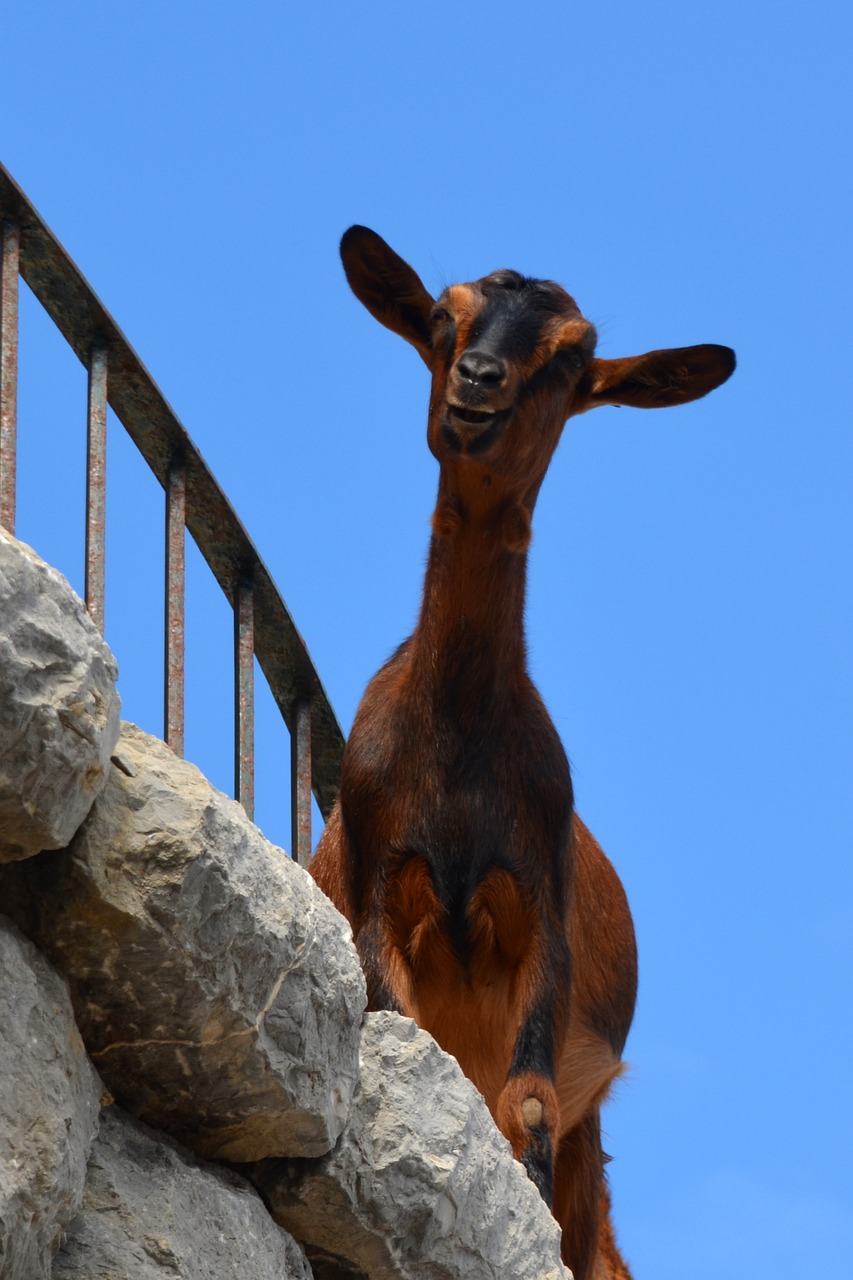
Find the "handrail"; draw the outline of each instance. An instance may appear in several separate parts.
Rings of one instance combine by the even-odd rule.
[[[188,528],[235,613],[235,792],[253,816],[253,652],[256,656],[291,735],[293,856],[304,866],[311,854],[310,797],[312,789],[322,814],[327,819],[337,792],[344,738],[306,646],[263,560],[192,440],[133,349],[76,266],[5,169],[0,165],[0,523],[14,532],[17,371],[17,282],[19,272],[89,373],[86,560],[86,603],[95,621],[103,628],[104,558],[104,477],[106,406],[108,402],[166,492],[166,621],[165,738],[179,755],[183,753],[184,527]]]

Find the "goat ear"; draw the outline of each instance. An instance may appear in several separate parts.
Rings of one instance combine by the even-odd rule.
[[[413,269],[378,235],[366,227],[355,225],[347,230],[341,240],[340,253],[347,279],[355,295],[378,321],[413,344],[429,366],[432,361],[431,339],[429,321],[434,301]]]
[[[658,350],[638,356],[615,359],[593,359],[584,378],[584,385],[580,392],[580,412],[605,404],[631,406],[641,408],[658,408],[683,404],[702,397],[726,381],[735,369],[735,352],[730,348],[714,344],[703,344],[690,347]]]

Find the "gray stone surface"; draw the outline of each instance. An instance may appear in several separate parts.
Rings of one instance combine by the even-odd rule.
[[[560,1230],[494,1124],[480,1095],[462,1074],[456,1062],[412,1022],[389,1012],[367,1016],[363,1033],[359,1084],[348,1123],[334,1151],[316,1161],[265,1161],[250,1173],[267,1198],[276,1219],[304,1243],[317,1275],[367,1276],[374,1280],[564,1280],[569,1274],[560,1261]]]
[[[117,750],[131,776],[114,767],[107,787],[67,852],[44,855],[8,869],[25,884],[21,922],[67,978],[82,1036],[108,1088],[130,1111],[208,1157],[247,1161],[271,1155],[315,1155],[328,1150],[341,1132],[357,1077],[359,1028],[365,1001],[364,983],[349,928],[306,873],[266,841],[239,805],[214,790],[197,769],[178,758],[161,742],[126,724]],[[10,885],[7,900],[21,904]]]
[[[255,1191],[238,1175],[200,1162],[161,1135],[150,1132],[114,1106],[103,1111],[100,1133],[91,1154],[81,1210],[68,1227],[66,1241],[53,1262],[52,1280],[292,1280],[311,1280],[311,1270],[298,1244],[273,1222]]]
[[[65,1226],[81,1202],[87,1161],[97,1127],[101,1088],[74,1024],[70,1000],[65,985],[35,948],[4,917],[0,917],[0,1280],[39,1280],[50,1276],[51,1258]]]
[[[117,666],[82,603],[63,576],[5,531],[0,529],[0,862],[26,858],[41,850],[64,848],[80,825],[106,781],[110,757],[119,734],[119,700],[115,686]]]

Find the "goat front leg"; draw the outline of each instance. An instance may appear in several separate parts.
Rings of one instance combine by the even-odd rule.
[[[532,972],[521,976],[528,988],[523,1005],[524,1010],[506,1083],[498,1098],[495,1118],[498,1126],[511,1143],[514,1154],[522,1163],[548,1205],[552,1206],[554,1183],[554,1162],[560,1130],[559,1106],[554,1084],[554,1061],[557,1036],[562,1040],[567,1022],[571,987],[571,956],[564,937],[549,938],[550,945],[539,948],[538,962]]]
[[[370,1012],[388,1011],[405,1014],[407,1009],[399,991],[395,990],[393,966],[389,964],[388,953],[389,949],[382,918],[377,911],[369,916],[360,929],[355,941],[367,987],[367,1007]]]

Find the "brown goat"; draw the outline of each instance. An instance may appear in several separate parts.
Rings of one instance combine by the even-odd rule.
[[[344,756],[339,797],[310,869],[316,880],[350,922],[367,979],[370,1009],[393,1009],[412,1017],[458,1060],[563,1227],[563,1258],[578,1280],[631,1280],[612,1234],[598,1111],[614,1079],[634,1011],[637,949],[622,883],[574,809],[569,766],[557,733],[527,672],[524,631],[526,560],[536,497],[567,418],[604,403],[658,408],[688,402],[719,386],[734,369],[734,352],[723,346],[703,345],[614,360],[595,358],[595,330],[561,286],[506,271],[447,289],[435,302],[413,270],[373,231],[355,226],[342,237],[341,254],[351,288],[375,318],[414,345],[432,372],[427,441],[441,468],[422,605],[417,627],[370,683],[359,708]]]

